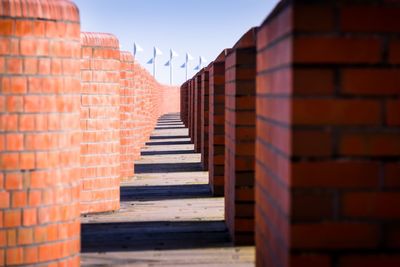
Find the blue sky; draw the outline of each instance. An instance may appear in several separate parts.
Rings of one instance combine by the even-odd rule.
[[[163,66],[169,60],[169,49],[173,48],[179,55],[174,61],[174,84],[181,84],[185,79],[185,70],[180,67],[184,61],[186,50],[196,59],[190,62],[188,73],[190,77],[197,72],[193,69],[198,63],[198,56],[203,56],[210,62],[225,48],[231,47],[250,27],[259,25],[265,18],[279,0],[74,0],[80,10],[82,31],[108,32],[115,34],[119,38],[121,49],[133,51],[133,42],[138,42],[145,51],[137,54],[137,60],[151,72],[153,66],[145,63],[151,58],[154,44],[160,48],[164,55],[157,57],[157,68],[156,79],[163,83],[169,84],[169,67]]]

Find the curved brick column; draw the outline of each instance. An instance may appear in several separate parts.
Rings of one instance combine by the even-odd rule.
[[[120,66],[119,40],[111,34],[97,33],[81,33],[82,54],[81,65],[81,128],[82,132],[81,155],[81,212],[86,213],[111,211],[119,208],[120,162],[120,102],[119,98]]]
[[[136,129],[135,106],[135,93],[133,81],[133,75],[134,66],[133,55],[129,52],[121,51],[120,56],[121,63],[120,78],[120,111],[121,127],[120,131],[121,141],[121,178],[127,178],[134,175],[134,159],[137,159],[140,155],[140,149],[138,141],[139,135]]]
[[[70,266],[79,266],[80,229],[79,210],[79,146],[80,142],[79,121],[79,100],[80,96],[79,69],[80,44],[79,39],[80,26],[78,10],[70,1],[11,1],[1,0],[0,6],[0,158],[0,266],[25,265],[41,264],[46,265],[55,264]]]

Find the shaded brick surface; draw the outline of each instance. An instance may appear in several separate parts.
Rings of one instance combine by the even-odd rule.
[[[225,185],[224,189],[225,193],[225,219],[233,241],[236,244],[254,244],[254,167],[255,153],[254,149],[255,145],[255,82],[256,60],[256,29],[253,28],[241,37],[241,38],[227,54],[225,61],[225,164],[224,175]]]

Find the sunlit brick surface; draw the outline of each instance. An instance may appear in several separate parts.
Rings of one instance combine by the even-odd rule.
[[[79,208],[79,181],[80,177],[79,160],[80,132],[79,124],[80,88],[80,22],[77,8],[68,1],[12,1],[2,0],[0,6],[0,158],[0,265],[34,265],[32,264],[75,266],[79,266],[80,231]]]
[[[81,69],[81,128],[82,132],[81,155],[81,213],[99,212],[115,210],[119,208],[120,164],[120,55],[118,39],[111,34],[97,33],[81,33],[82,50]]]

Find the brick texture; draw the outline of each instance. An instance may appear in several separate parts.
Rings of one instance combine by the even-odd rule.
[[[76,7],[69,1],[18,1],[0,1],[0,158],[0,266],[51,266],[79,266],[80,232],[79,189],[80,171],[79,167],[80,139],[79,113],[80,101],[80,30],[79,12]]]
[[[81,153],[81,213],[88,213],[110,211],[119,209],[120,164],[120,60],[119,41],[114,35],[102,33],[81,33],[82,54],[81,65],[81,128],[82,132]]]
[[[200,102],[201,106],[200,119],[200,128],[201,134],[200,132],[201,144],[201,161],[203,170],[208,171],[208,164],[209,142],[209,72],[208,68],[204,68],[204,69],[201,75],[201,98]]]
[[[256,29],[253,28],[241,37],[241,38],[227,54],[225,61],[225,167],[224,171],[225,187],[225,218],[232,239],[235,244],[254,244],[254,170],[255,154],[254,150],[255,144],[255,89],[256,53]]]
[[[193,137],[194,147],[196,152],[199,153],[201,152],[201,123],[202,119],[201,116],[203,108],[203,106],[201,100],[201,80],[202,74],[204,70],[203,69],[200,71],[194,76],[193,81],[194,84],[193,89],[193,95],[194,93],[193,102]]]
[[[209,185],[214,196],[224,196],[224,174],[225,152],[225,83],[225,55],[230,51],[226,49],[210,64],[209,69],[209,141],[208,145],[209,149],[209,157],[208,161],[209,171]]]
[[[140,138],[140,133],[138,130],[136,117],[138,117],[135,113],[137,109],[135,100],[138,96],[135,95],[134,84],[134,63],[133,56],[130,52],[120,51],[120,155],[120,170],[122,179],[130,177],[134,175],[134,160],[140,158],[140,143],[138,142]]]
[[[400,194],[398,185],[400,160],[400,131],[398,125],[398,102],[400,95],[399,70],[395,35],[400,32],[399,22],[400,8],[395,1],[328,1],[324,2],[299,0],[295,1],[282,1],[260,27],[257,38],[257,122],[256,165],[256,266],[396,266],[400,260],[399,210]]]
[[[185,127],[189,127],[188,120],[188,101],[189,99],[188,82],[185,82],[180,88],[180,111],[181,119],[185,126]]]

